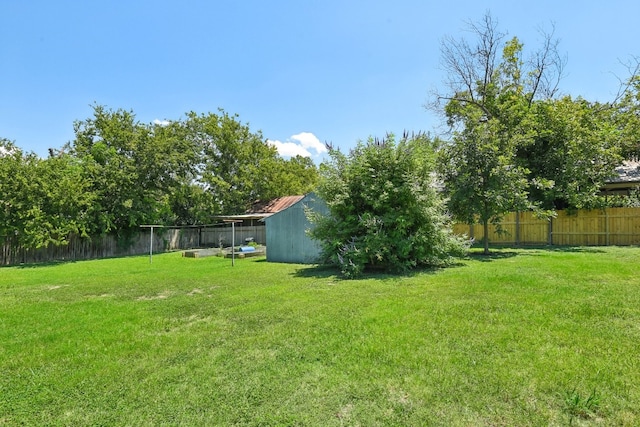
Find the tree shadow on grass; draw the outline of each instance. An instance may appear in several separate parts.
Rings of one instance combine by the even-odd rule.
[[[117,255],[91,258],[63,259],[44,261],[38,261],[8,265],[0,265],[0,268],[8,268],[31,269],[51,267],[67,264],[73,264],[82,262],[108,260],[132,258],[149,258],[149,254],[131,254],[129,255]],[[162,252],[153,253],[153,257],[179,251],[164,251]]]
[[[600,247],[588,246],[547,246],[543,248],[548,251],[558,252],[579,253],[605,253],[606,251]]]
[[[531,245],[533,246],[520,246],[516,247],[510,246],[498,246],[490,247],[490,253],[485,255],[482,249],[470,250],[467,258],[483,262],[487,262],[519,256],[537,256],[544,252],[588,253],[603,253],[606,251],[599,247],[571,246]]]
[[[492,250],[487,254],[482,251],[470,251],[468,255],[469,259],[475,260],[483,262],[490,262],[502,259],[511,258],[520,255],[518,252],[513,251],[499,250],[500,251]]]
[[[443,269],[450,268],[461,267],[466,264],[459,262],[445,267],[427,267],[419,268],[405,272],[400,272],[396,273],[377,269],[366,269],[361,276],[355,279],[350,279],[342,277],[340,271],[337,267],[329,265],[316,265],[308,267],[302,267],[296,270],[293,274],[294,277],[325,279],[331,278],[334,281],[365,280],[378,280],[383,281],[413,277],[418,275],[427,274],[435,274]]]
[[[340,275],[339,269],[326,265],[311,265],[298,268],[291,274],[295,277],[323,279],[330,278],[337,280],[344,280]]]
[[[45,261],[41,262],[25,263],[6,265],[1,265],[0,269],[5,268],[31,269],[51,267],[67,264],[79,262],[81,260],[55,260],[53,261]]]

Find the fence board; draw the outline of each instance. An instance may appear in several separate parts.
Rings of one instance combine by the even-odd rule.
[[[575,246],[640,245],[640,208],[609,208],[600,210],[584,210],[573,213],[558,210],[558,215],[550,221],[536,218],[533,212],[508,213],[501,222],[504,232],[500,234],[496,233],[495,227],[490,226],[489,235],[489,242],[496,244],[535,245],[547,244]],[[467,225],[458,223],[453,226],[454,233],[467,235],[480,242],[484,237],[482,224]]]
[[[528,211],[526,212],[520,212],[520,225],[521,227],[519,244],[526,245],[531,245],[535,244],[548,243],[549,237],[549,221],[535,217],[534,213]]]

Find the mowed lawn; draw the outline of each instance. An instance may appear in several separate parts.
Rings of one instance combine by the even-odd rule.
[[[568,248],[560,249],[499,249],[490,257],[474,255],[451,268],[402,276],[372,275],[360,280],[340,280],[333,271],[306,266],[268,263],[261,259],[230,260],[217,258],[184,258],[178,253],[140,257],[21,267],[0,268],[0,425],[62,425],[341,426],[457,426],[640,425],[640,248]]]

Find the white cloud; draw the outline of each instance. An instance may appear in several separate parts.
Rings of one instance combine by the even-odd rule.
[[[153,122],[154,124],[165,127],[166,125],[167,127],[170,123],[171,122],[167,120],[163,120],[155,119]]]
[[[267,140],[267,143],[275,147],[280,155],[284,157],[292,157],[298,155],[305,157],[315,157],[327,151],[325,144],[321,143],[317,137],[313,133],[307,132],[303,132],[291,136],[288,140],[284,142],[277,140]]]
[[[325,144],[320,142],[318,138],[312,133],[306,132],[301,132],[301,133],[291,136],[291,139],[299,142],[301,146],[307,149],[311,149],[315,150],[318,155],[327,151]]]
[[[267,140],[267,143],[275,147],[280,155],[286,157],[293,157],[299,155],[305,157],[311,157],[311,153],[306,149],[300,145],[293,142],[283,142],[276,140]]]

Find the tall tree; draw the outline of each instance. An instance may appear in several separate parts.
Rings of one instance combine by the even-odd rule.
[[[461,132],[455,134],[453,140],[440,151],[439,162],[439,173],[444,182],[444,190],[449,198],[448,207],[458,220],[471,224],[479,221],[483,225],[484,239],[484,253],[489,254],[488,239],[490,222],[500,231],[500,223],[505,213],[518,209],[527,209],[531,206],[528,200],[526,170],[516,165],[514,140],[500,131],[500,125],[494,118],[486,123],[480,123],[476,126],[469,126]]]
[[[589,102],[580,98],[575,100],[567,96],[559,99],[539,101],[532,107],[531,116],[533,133],[531,138],[517,148],[518,164],[529,171],[528,175],[530,199],[546,210],[595,208],[602,202],[599,193],[606,180],[613,176],[615,167],[620,164],[623,138],[612,116],[615,112],[610,106]]]
[[[231,115],[220,109],[219,114],[208,113],[199,115],[193,112],[189,113],[184,123],[186,137],[202,154],[198,175],[198,180],[214,200],[213,214],[236,214],[244,212],[257,200],[264,200],[293,193],[309,191],[315,183],[317,176],[315,165],[309,161],[296,158],[286,161],[279,157],[276,148],[268,144],[260,132],[252,132],[247,124],[243,124],[236,115]]]
[[[124,233],[138,228],[139,224],[164,222],[171,216],[166,193],[180,183],[196,157],[196,152],[182,136],[178,126],[170,125],[167,130],[160,126],[151,127],[137,121],[133,112],[122,110],[109,110],[102,106],[94,105],[94,117],[74,123],[75,139],[64,149],[79,159],[83,167],[84,179],[91,184],[96,197],[91,212],[93,227],[92,232],[97,234],[111,232]]]
[[[13,238],[23,234],[24,226],[22,217],[25,211],[30,209],[28,197],[29,188],[33,172],[30,168],[30,164],[35,156],[25,156],[21,150],[10,141],[0,137],[0,236],[5,238],[9,237]]]
[[[265,193],[270,197],[278,197],[288,195],[302,195],[314,190],[317,184],[319,178],[318,169],[311,158],[297,155],[289,159],[277,158],[274,167],[272,180],[265,189]]]
[[[191,112],[182,120],[151,124],[139,123],[132,111],[114,110],[94,104],[92,117],[74,122],[75,138],[60,150],[50,150],[50,158],[41,159],[32,153],[24,153],[8,140],[0,139],[0,235],[20,236],[21,242],[31,247],[64,242],[70,234],[95,235],[108,233],[127,234],[137,229],[142,224],[200,224],[210,222],[213,215],[243,213],[253,202],[280,196],[307,192],[314,188],[317,178],[317,169],[311,160],[304,158],[282,159],[260,134],[251,132],[249,127],[227,113],[200,115]]]
[[[64,154],[46,159],[41,159],[33,153],[25,153],[14,145],[5,140],[0,142],[0,236],[9,237],[16,243],[30,249],[42,247],[51,244],[57,245],[66,243],[71,235],[86,235],[89,224],[87,220],[87,213],[93,201],[93,194],[82,177],[82,170],[75,158]]]
[[[523,44],[515,37],[505,41],[505,34],[498,31],[498,26],[489,13],[479,22],[469,24],[469,29],[478,41],[474,46],[462,39],[445,38],[442,45],[442,63],[447,74],[446,93],[435,93],[433,108],[442,108],[453,133],[452,141],[443,147],[441,171],[452,212],[458,219],[471,222],[479,218],[485,229],[485,252],[488,252],[487,232],[489,223],[499,224],[503,215],[513,209],[531,207],[527,202],[528,170],[517,163],[517,148],[532,138],[530,110],[537,100],[553,97],[556,93],[564,62],[557,50],[557,44],[550,35],[544,35],[542,47],[527,59],[523,60]]]
[[[547,33],[541,32],[542,40],[541,47],[524,59],[524,46],[516,36],[505,41],[506,34],[499,31],[497,23],[489,12],[480,21],[467,23],[469,31],[476,39],[476,44],[472,45],[465,39],[444,38],[441,47],[441,63],[447,76],[444,85],[444,92],[438,91],[433,94],[433,99],[429,107],[437,111],[444,111],[449,124],[458,129],[464,126],[467,119],[464,113],[466,107],[481,110],[481,119],[518,120],[521,116],[521,112],[511,110],[515,103],[520,111],[529,107],[538,99],[551,99],[557,95],[566,59],[558,53],[558,41],[553,38],[553,32]]]
[[[189,225],[209,223],[214,203],[210,193],[206,193],[198,181],[200,175],[202,159],[202,154],[199,146],[188,137],[187,130],[182,121],[165,121],[149,125],[151,140],[140,155],[146,159],[143,163],[147,165],[147,177],[157,185],[159,193],[162,194],[162,205],[165,206],[160,222],[172,225]]]
[[[565,60],[558,54],[557,43],[550,35],[544,35],[541,48],[527,59],[523,59],[524,47],[517,38],[504,41],[504,35],[488,13],[481,22],[469,24],[478,42],[474,47],[464,40],[445,39],[443,46],[443,63],[448,72],[447,92],[439,94],[434,98],[444,104],[443,110],[454,131],[454,139],[458,144],[465,132],[487,123],[493,129],[501,128],[500,134],[514,138],[513,151],[508,152],[501,148],[501,156],[513,158],[509,161],[522,172],[527,182],[525,186],[531,206],[550,215],[557,209],[594,208],[604,201],[597,195],[607,179],[613,176],[615,167],[620,164],[622,158],[635,159],[640,151],[638,143],[640,131],[638,60],[634,66],[629,66],[631,77],[622,84],[618,95],[613,102],[603,104],[566,96],[557,99],[558,87]]]
[[[640,160],[640,58],[634,58],[635,64],[633,62],[628,65],[630,75],[621,86],[619,93],[613,108],[614,114],[614,120],[621,133],[622,156],[628,160]]]
[[[392,271],[403,271],[422,266],[446,265],[453,257],[463,255],[466,251],[465,242],[453,236],[443,203],[433,184],[434,155],[431,142],[426,136],[403,137],[397,145],[392,135],[383,140],[370,140],[365,144],[361,143],[347,155],[333,149],[329,150],[330,161],[322,165],[318,194],[328,205],[330,215],[312,215],[311,219],[316,225],[311,233],[312,237],[320,242],[326,260],[340,267],[343,274],[348,277],[354,277],[360,274],[365,267],[380,268]]]

